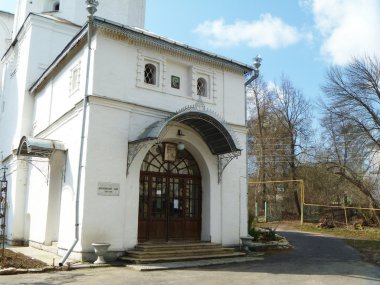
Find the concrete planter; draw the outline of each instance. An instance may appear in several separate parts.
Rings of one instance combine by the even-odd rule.
[[[104,258],[104,256],[107,252],[108,249],[110,245],[109,243],[92,243],[93,248],[94,246],[95,253],[98,257],[97,260],[93,263],[98,264],[105,264],[106,262]]]
[[[244,251],[248,252],[250,251],[249,248],[250,247],[252,246],[254,238],[251,236],[247,236],[243,237],[240,237],[242,243],[243,249]]]

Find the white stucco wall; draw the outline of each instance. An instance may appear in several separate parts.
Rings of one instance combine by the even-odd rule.
[[[66,153],[56,153],[50,159],[50,163],[49,180],[45,194],[40,197],[45,201],[40,207],[30,211],[31,221],[33,221],[33,216],[40,216],[48,213],[43,220],[46,225],[44,228],[42,223],[30,223],[30,233],[40,233],[30,236],[31,240],[48,245],[53,241],[58,241],[59,248],[66,248],[70,247],[74,240],[75,220],[75,195],[77,186],[77,182],[81,123],[82,118],[81,105],[77,105],[74,109],[67,113],[47,129],[38,134],[41,138],[58,140],[64,143]],[[39,187],[38,181],[34,179],[30,178],[28,188],[30,192]],[[30,196],[27,200],[28,208],[32,208],[38,198],[37,195],[33,200]],[[83,216],[83,192],[81,192],[80,207],[80,221]],[[79,243],[75,250],[81,250]],[[84,163],[87,160],[85,156]],[[82,176],[85,177],[85,172]],[[39,192],[40,196],[43,193]],[[34,238],[35,235],[39,238]]]
[[[129,112],[120,106],[105,106],[100,102],[94,102],[90,104],[89,113],[89,124],[87,142],[87,150],[85,168],[86,178],[85,183],[82,228],[83,237],[81,241],[82,248],[86,250],[91,250],[91,243],[96,242],[109,242],[112,246],[111,250],[123,250],[124,226],[126,220],[133,220],[132,216],[128,213],[132,208],[136,208],[133,190],[126,187],[126,165],[129,119]],[[115,183],[120,185],[120,194],[117,196],[106,196],[98,194],[98,182],[109,183]]]
[[[17,43],[5,56],[5,61],[7,68],[4,77],[4,111],[1,117],[0,126],[0,135],[2,139],[0,142],[0,151],[2,151],[4,156],[9,155],[13,149],[17,148],[20,138],[24,135],[31,135],[33,121],[31,120],[34,101],[33,97],[29,95],[28,90],[34,82],[43,72],[66,44],[70,41],[73,35],[77,32],[78,28],[68,25],[57,24],[56,22],[39,16],[31,16],[26,23]],[[50,43],[52,44],[41,45],[41,43]]]
[[[86,71],[86,58],[87,54],[85,50],[82,50],[72,58],[62,69],[58,74],[54,76],[34,98],[33,125],[33,136],[38,134],[63,116],[67,112],[72,109],[82,100],[85,87],[85,81],[84,79]],[[79,88],[74,91],[70,91],[70,81],[72,69],[79,66],[81,79],[79,84]]]
[[[10,45],[12,37],[12,30],[14,15],[10,13],[0,11],[0,59],[2,58],[5,52],[8,48]],[[3,68],[3,64],[4,63],[0,62],[0,97],[1,99],[2,89],[2,80]]]
[[[28,176],[28,189],[27,200],[28,200],[26,212],[27,217],[26,228],[30,231],[25,235],[29,240],[44,243],[47,224],[48,210],[49,186],[49,163],[48,159],[37,158],[39,159],[30,159],[30,162]]]
[[[209,98],[202,98],[206,107],[221,115],[226,122],[241,125],[245,124],[245,107],[244,77],[240,74],[197,62],[169,54],[162,50],[150,49],[146,47],[134,46],[122,40],[112,38],[109,34],[97,33],[95,46],[94,77],[93,94],[104,96],[158,109],[174,112],[188,105],[193,105],[199,98],[196,94],[196,78],[206,75],[209,79]],[[144,65],[151,62],[157,64],[158,78],[156,86],[144,83]],[[180,77],[181,83],[179,90],[171,87],[171,75]],[[109,64],[109,62],[118,62],[118,64]]]
[[[31,234],[38,239],[42,239],[42,235],[35,233],[33,227],[29,228],[33,223],[26,207],[26,202],[29,194],[27,189],[36,189],[32,187],[41,183],[37,181],[31,181],[32,188],[29,187],[27,176],[29,167],[25,167],[19,163],[14,163],[13,151],[17,148],[21,137],[25,135],[31,135],[33,123],[33,111],[34,99],[28,92],[29,87],[42,73],[50,63],[78,30],[78,28],[71,25],[59,24],[54,21],[38,16],[31,16],[25,23],[23,29],[18,35],[18,40],[14,47],[8,50],[4,58],[5,70],[3,78],[3,88],[2,105],[4,106],[0,117],[0,150],[2,158],[9,157],[3,164],[7,165],[13,162],[14,174],[10,176],[9,196],[14,197],[14,199],[10,199],[9,207],[15,210],[9,216],[8,223],[11,225],[7,228],[8,238],[12,241],[23,240]],[[34,178],[34,169],[30,173]],[[41,43],[51,43],[42,45]],[[42,198],[47,196],[42,195]]]
[[[12,157],[5,161],[5,163],[10,166],[7,171],[8,191],[7,197],[8,201],[7,216],[7,226],[6,230],[8,239],[15,242],[23,242],[25,235],[25,205],[27,189],[27,182],[28,166],[26,162],[22,161],[15,161]],[[18,191],[10,191],[16,187],[18,187]]]

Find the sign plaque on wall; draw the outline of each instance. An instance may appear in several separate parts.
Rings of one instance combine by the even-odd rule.
[[[98,195],[105,196],[119,196],[120,192],[120,184],[118,183],[100,182],[98,182],[98,189],[97,191]]]

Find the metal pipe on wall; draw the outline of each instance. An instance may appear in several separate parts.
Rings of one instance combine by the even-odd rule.
[[[86,0],[88,15],[88,19],[87,23],[88,27],[87,34],[87,45],[88,49],[87,60],[86,72],[85,83],[85,88],[83,102],[83,113],[81,130],[80,149],[78,167],[77,185],[77,189],[75,199],[75,237],[73,243],[59,263],[59,266],[63,266],[63,265],[73,250],[79,239],[79,202],[80,198],[81,182],[83,165],[83,154],[85,134],[85,129],[87,113],[88,94],[89,84],[89,76],[91,61],[91,44],[92,34],[94,15],[97,10],[98,1],[94,0]]]

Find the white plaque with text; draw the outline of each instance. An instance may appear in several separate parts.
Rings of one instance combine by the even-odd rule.
[[[98,184],[98,195],[107,196],[119,196],[120,192],[120,184],[116,183],[100,182]]]

